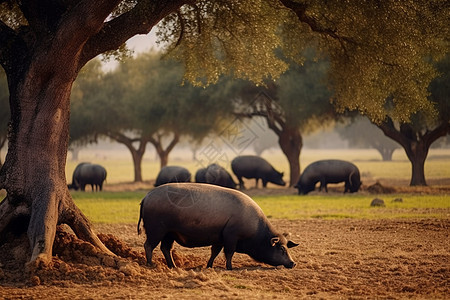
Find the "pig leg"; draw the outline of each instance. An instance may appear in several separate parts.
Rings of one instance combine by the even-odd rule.
[[[233,257],[235,250],[235,246],[233,250],[233,247],[226,248],[228,247],[224,247],[225,256],[226,260],[226,266],[227,270],[232,270],[232,257]]]
[[[321,190],[324,189],[326,193],[327,191],[328,193],[327,186],[327,182],[325,180],[321,180],[320,182],[320,186],[319,191],[323,191]]]
[[[230,228],[231,229],[225,230],[224,231],[224,250],[226,261],[226,267],[228,270],[232,270],[232,258],[236,250],[237,240],[236,235],[236,231]]]
[[[149,238],[147,237],[146,241],[144,244],[145,253],[146,255],[147,265],[151,266],[155,266],[154,265],[152,261],[152,254],[153,250],[157,245],[159,242],[155,244],[151,242]]]
[[[238,177],[239,185],[241,190],[244,190],[245,188],[244,183],[242,177]]]
[[[146,255],[147,265],[151,266],[155,266],[154,265],[152,261],[152,253],[154,249],[155,249],[162,239],[161,234],[155,233],[157,232],[152,232],[150,228],[146,227],[145,227],[147,238],[144,244],[145,253]]]
[[[255,184],[255,188],[258,188],[258,184],[259,178],[255,178],[256,182]]]
[[[346,192],[350,191],[350,183],[347,181],[345,181],[345,188],[344,193],[348,193]]]
[[[207,268],[212,268],[213,264],[213,263],[215,259],[218,255],[222,249],[223,247],[223,245],[213,245],[211,248],[211,256],[207,264]]]
[[[171,252],[173,246],[174,240],[170,235],[167,235],[162,239],[161,244],[161,250],[166,260],[166,262],[169,268],[173,268],[176,267],[173,261],[173,258]]]

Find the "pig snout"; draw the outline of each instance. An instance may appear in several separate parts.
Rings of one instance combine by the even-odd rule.
[[[289,262],[283,266],[289,269],[291,269],[295,267],[296,265],[296,263],[292,261]]]

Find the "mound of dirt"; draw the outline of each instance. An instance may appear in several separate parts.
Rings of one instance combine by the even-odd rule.
[[[273,267],[253,261],[248,255],[236,253],[233,258],[233,271],[226,270],[224,256],[217,257],[213,269],[204,268],[211,252],[208,247],[188,249],[175,244],[174,253],[175,262],[178,268],[172,270],[167,268],[160,249],[155,249],[154,256],[155,267],[151,268],[145,265],[142,243],[144,237],[136,235],[135,224],[103,224],[95,226],[103,242],[119,256],[113,257],[103,255],[91,246],[78,239],[64,228],[58,228],[54,260],[48,267],[29,270],[27,276],[18,274],[29,258],[26,247],[20,246],[26,240],[26,236],[16,237],[8,249],[4,243],[0,248],[0,299],[47,299],[56,297],[60,299],[120,299],[185,298],[206,299],[217,298],[236,299],[287,298],[350,299],[408,299],[447,299],[450,294],[450,255],[448,250],[450,222],[448,217],[443,219],[383,220],[271,220],[275,228],[282,232],[292,232],[292,239],[301,245],[290,249],[290,254],[298,265],[293,269]],[[443,212],[448,215],[449,209]]]
[[[386,194],[395,193],[396,191],[397,190],[393,187],[386,186],[382,185],[378,180],[375,184],[368,186],[366,190],[370,193],[373,194]]]

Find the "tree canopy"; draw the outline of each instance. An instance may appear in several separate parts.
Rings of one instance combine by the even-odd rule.
[[[166,48],[176,57],[184,61],[186,68],[186,78],[197,83],[207,83],[216,81],[220,73],[227,73],[261,82],[264,78],[276,78],[288,68],[286,62],[274,54],[274,49],[281,49],[285,55],[301,63],[303,59],[302,50],[314,44],[330,61],[330,79],[335,95],[334,101],[339,109],[359,110],[375,121],[380,122],[388,115],[402,122],[408,121],[411,115],[419,110],[436,113],[428,97],[427,87],[437,73],[432,63],[449,51],[450,22],[449,3],[441,0],[377,1],[373,0],[367,1],[294,1],[286,0],[276,1],[252,0],[243,2],[233,1],[199,1],[194,5],[188,5],[159,24],[159,33],[161,40],[168,43]],[[386,108],[387,98],[394,104]]]

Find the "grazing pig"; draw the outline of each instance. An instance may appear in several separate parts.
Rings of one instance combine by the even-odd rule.
[[[337,160],[320,160],[322,161],[317,161],[307,166],[301,176],[296,186],[299,194],[306,194],[314,190],[317,182],[320,182],[320,192],[323,187],[327,193],[327,183],[334,183],[345,182],[345,188],[344,193],[348,191],[352,193],[359,190],[361,183],[359,170],[355,165],[347,161]]]
[[[204,176],[205,182],[206,183],[212,184],[224,187],[232,188],[236,188],[236,184],[230,174],[222,167],[217,164],[211,164],[206,168]]]
[[[226,259],[226,266],[227,270],[232,270],[232,257],[235,252],[247,254],[256,260],[274,266],[282,265],[288,268],[292,268],[296,265],[288,253],[287,248],[299,245],[287,240],[285,236],[275,231],[258,205],[249,197],[243,193],[236,190],[207,184],[189,183],[173,183],[156,188],[149,192],[141,202],[138,230],[139,235],[141,219],[147,236],[144,246],[148,265],[152,265],[152,252],[161,241],[161,249],[169,268],[175,267],[171,253],[174,241],[185,247],[202,247],[211,245],[211,256],[206,267],[212,267],[214,260],[223,248]]]
[[[91,185],[92,191],[94,191],[94,186],[96,191],[102,191],[102,187],[103,183],[106,178],[107,173],[104,167],[100,165],[83,162],[83,163],[78,164],[73,173],[72,180],[72,184],[69,184],[68,187],[70,189],[85,191],[85,185]]]
[[[205,176],[206,172],[206,168],[202,168],[198,169],[195,175],[195,182],[198,183],[206,183],[206,179]]]
[[[178,166],[166,166],[162,168],[161,169],[156,179],[156,181],[154,185],[156,187],[167,183],[186,182],[190,182],[191,178],[191,174],[186,168]]]
[[[262,179],[264,189],[269,181],[274,184],[283,186],[286,185],[282,178],[284,174],[277,171],[264,159],[258,156],[246,155],[248,156],[239,156],[233,159],[231,163],[231,167],[234,173],[239,181],[240,189],[244,189],[244,183],[241,177],[250,178],[256,178],[256,186],[257,188],[259,179]]]

